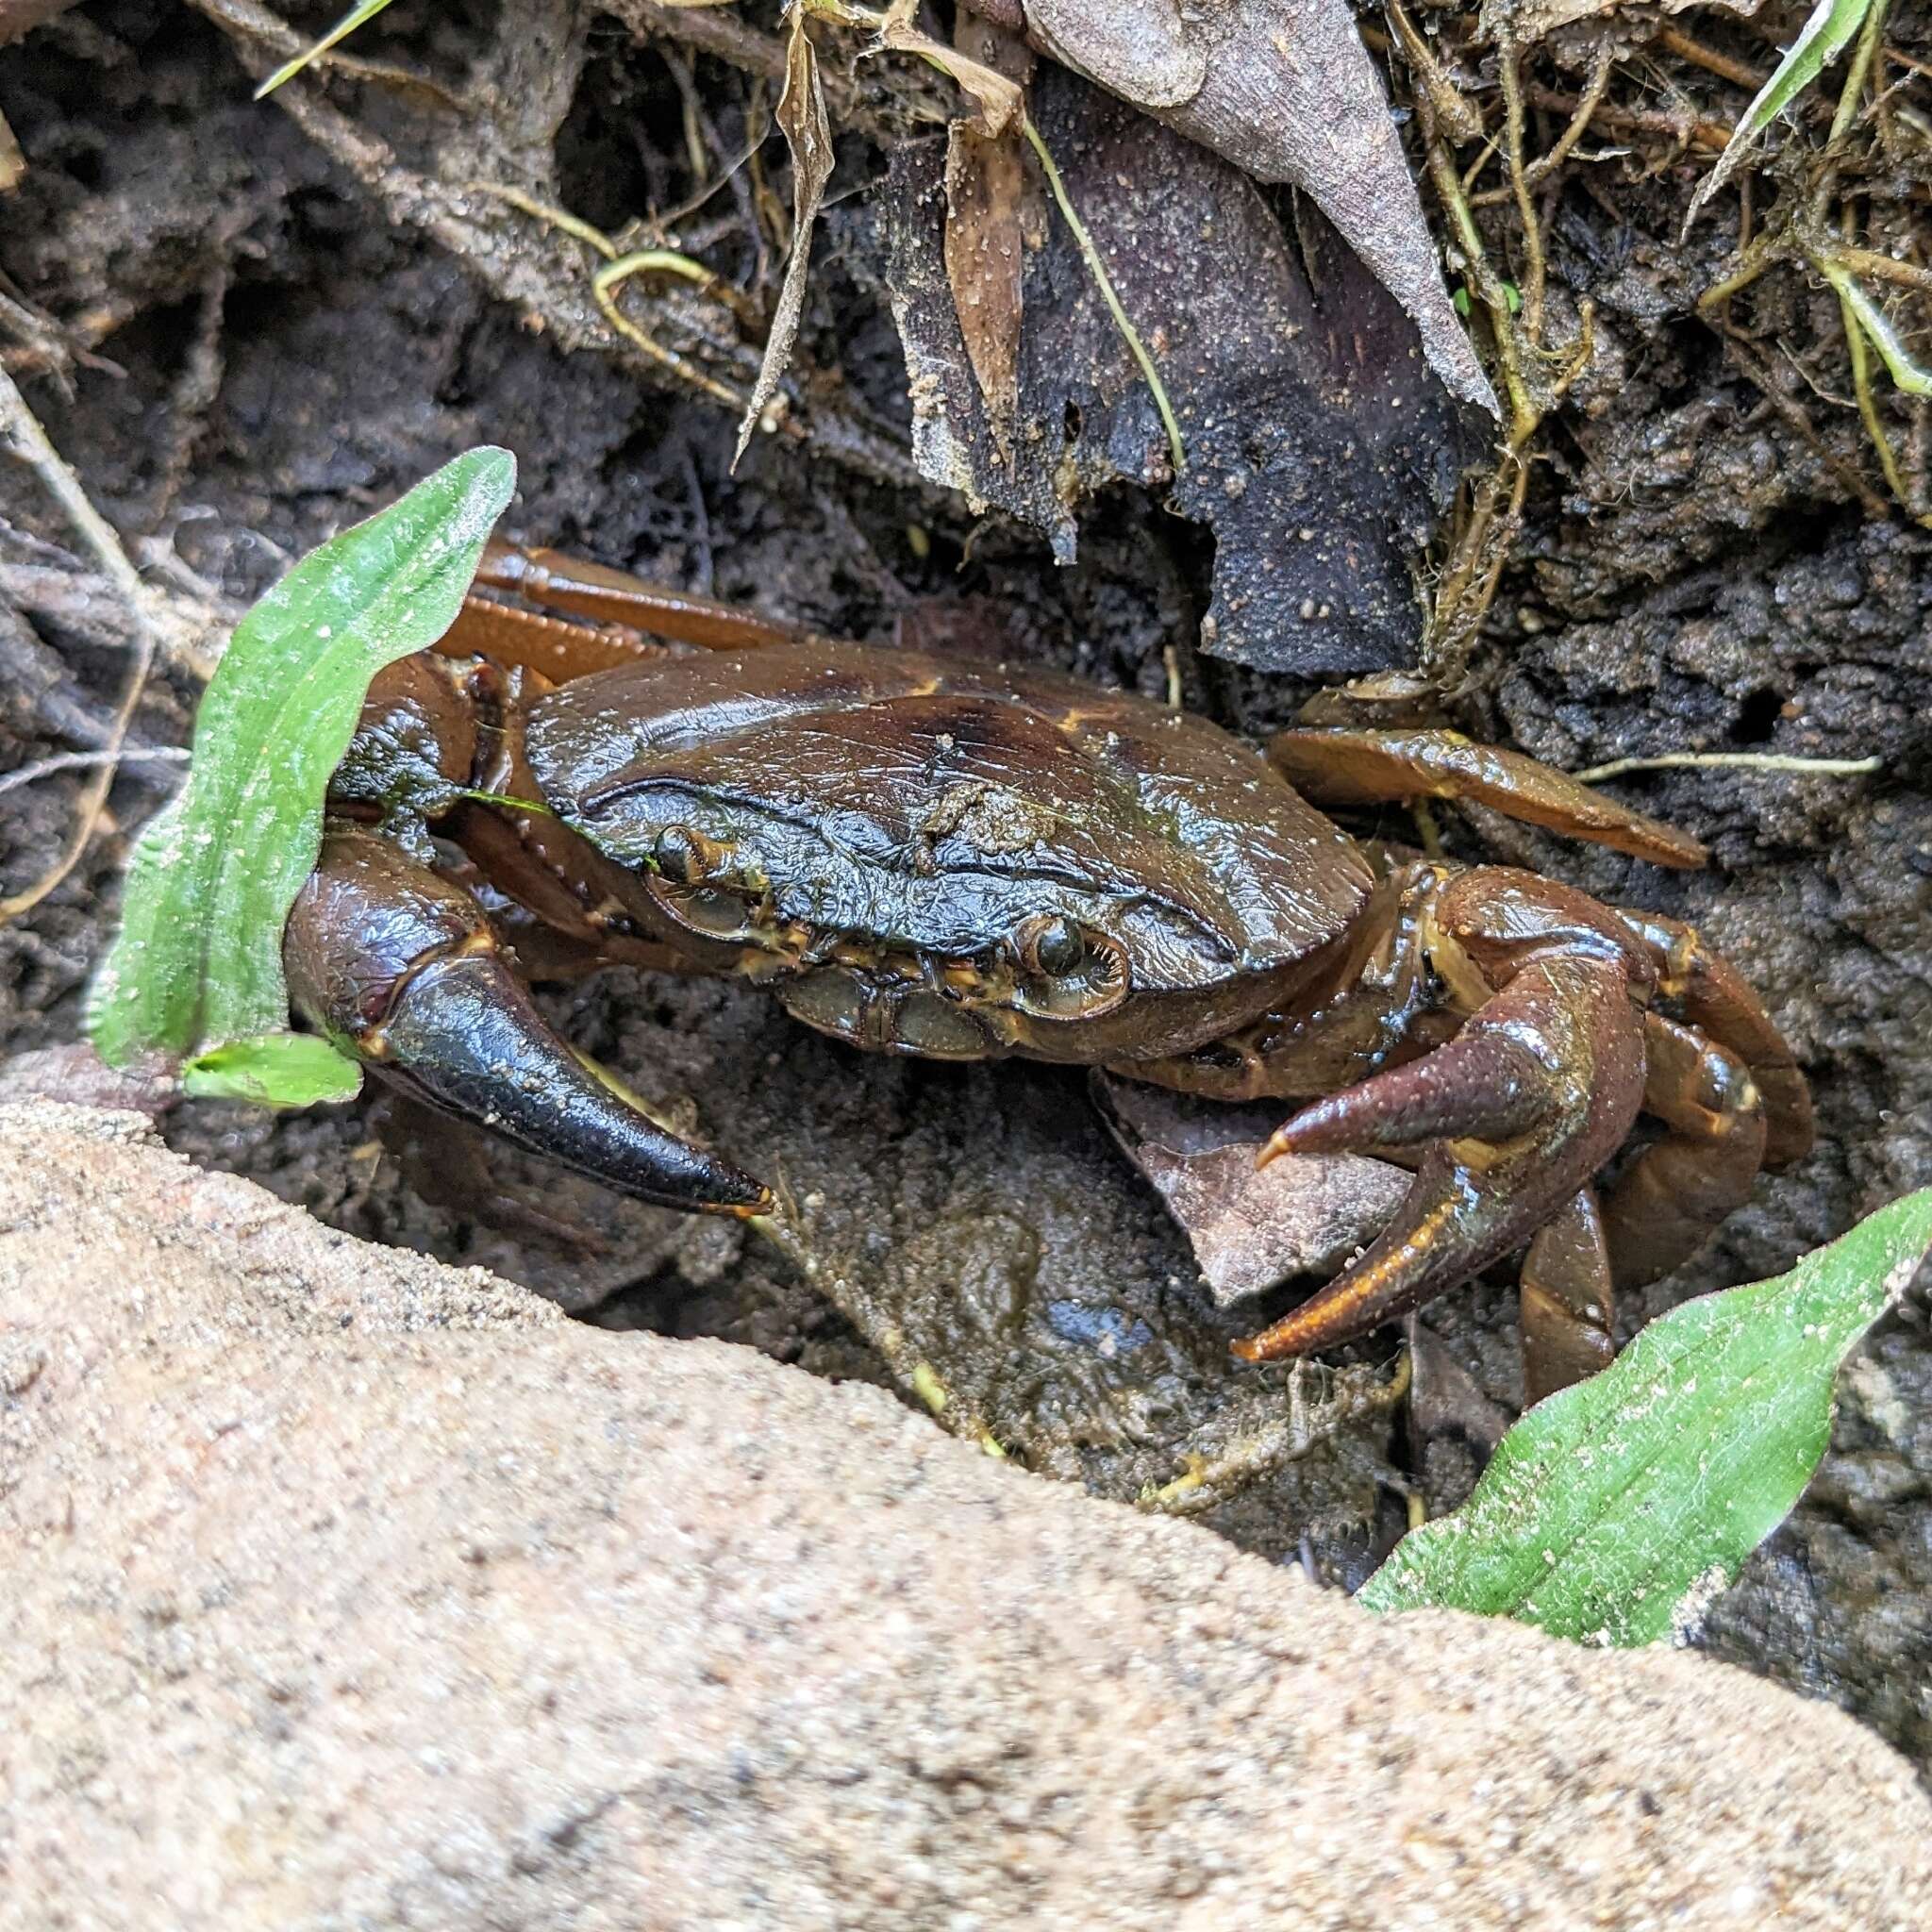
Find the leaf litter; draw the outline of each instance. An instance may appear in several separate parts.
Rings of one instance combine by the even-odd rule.
[[[1201,630],[1205,651],[1258,668],[1307,675],[1380,671],[1414,663],[1423,623],[1412,568],[1473,445],[1461,413],[1424,364],[1409,320],[1316,211],[1304,208],[1295,247],[1265,193],[1239,169],[1057,67],[1043,66],[1033,80],[1032,120],[1063,165],[1071,202],[1083,212],[1122,303],[1145,334],[1176,417],[1188,468],[1177,475],[1161,417],[1063,225],[1051,222],[1039,189],[1008,174],[1004,200],[974,179],[960,192],[960,168],[936,145],[908,144],[895,155],[884,194],[893,308],[910,375],[915,460],[929,478],[1041,528],[1063,562],[1074,556],[1082,506],[1120,481],[1159,491],[1179,514],[1213,530],[1213,599]],[[1002,267],[1019,239],[1019,293],[1003,287],[990,314],[988,262]],[[1018,316],[1012,391],[988,339]]]

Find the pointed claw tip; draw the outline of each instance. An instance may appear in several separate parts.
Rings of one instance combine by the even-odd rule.
[[[1254,1164],[1257,1171],[1264,1169],[1279,1157],[1291,1151],[1291,1141],[1285,1130],[1277,1130],[1257,1152]]]
[[[1257,1364],[1275,1360],[1301,1353],[1300,1349],[1291,1346],[1284,1346],[1273,1340],[1274,1330],[1264,1330],[1255,1335],[1235,1340],[1230,1344],[1230,1352],[1241,1361]]]

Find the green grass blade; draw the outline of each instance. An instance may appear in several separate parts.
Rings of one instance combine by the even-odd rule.
[[[1932,1188],[1889,1205],[1779,1278],[1692,1300],[1643,1329],[1609,1370],[1537,1406],[1508,1432],[1463,1509],[1409,1533],[1358,1595],[1377,1612],[1433,1606],[1515,1617],[1574,1641],[1623,1646],[1648,1643],[1679,1630],[1794,1506],[1829,1442],[1835,1374],[1847,1351],[1907,1287],[1932,1245]]]
[[[1898,388],[1916,396],[1932,395],[1932,372],[1918,363],[1882,308],[1855,277],[1842,268],[1827,262],[1818,264],[1860,328],[1876,348]]]
[[[360,0],[358,4],[321,38],[272,74],[256,90],[254,99],[261,100],[385,8],[391,0]]]
[[[200,705],[188,779],[181,793],[144,830],[130,859],[122,927],[90,997],[89,1032],[107,1062],[123,1066],[142,1050],[206,1058],[212,1047],[286,1032],[289,1011],[279,947],[286,916],[319,851],[325,788],[351,738],[370,679],[387,663],[435,642],[454,623],[490,532],[514,489],[515,462],[507,451],[482,447],[457,458],[373,519],[345,531],[306,558],[243,618]],[[306,1060],[295,1086],[314,1077]]]
[[[1858,32],[1875,0],[1820,0],[1797,38],[1741,117],[1718,163],[1694,194],[1685,220],[1687,228],[1706,203],[1724,186],[1761,131],[1819,76]]]

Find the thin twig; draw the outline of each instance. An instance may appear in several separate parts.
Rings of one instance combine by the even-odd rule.
[[[0,775],[0,793],[8,792],[59,773],[73,770],[96,769],[104,765],[153,762],[186,763],[192,756],[187,747],[142,746],[111,750],[80,751],[49,755]]]
[[[1621,758],[1570,774],[1582,784],[1596,784],[1631,773],[1656,770],[1712,767],[1783,772],[1815,775],[1866,775],[1883,769],[1883,759],[1877,757],[1851,759],[1740,752],[1736,753],[1679,753]]]
[[[1712,74],[1756,94],[1769,76],[1744,62],[1704,45],[1680,29],[1666,26],[1657,36],[1657,44]]]
[[[1854,275],[1895,283],[1922,293],[1932,293],[1932,270],[1876,251],[1840,243],[1830,248],[1829,253],[1836,265]]]
[[[56,450],[10,376],[0,370],[0,442],[36,473],[128,606],[135,628],[135,658],[103,752],[100,769],[84,790],[75,829],[57,862],[34,883],[0,902],[0,925],[39,905],[71,873],[90,842],[111,787],[128,728],[152,670],[159,641],[147,592],[113,529],[92,505],[76,476]]]
[[[1534,186],[1566,161],[1587,130],[1604,98],[1615,65],[1616,42],[1607,38],[1599,48],[1586,90],[1563,133],[1546,154],[1530,164],[1525,177]]]

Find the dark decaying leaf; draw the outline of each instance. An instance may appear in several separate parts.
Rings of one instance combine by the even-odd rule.
[[[800,320],[808,271],[811,238],[835,158],[828,115],[815,51],[802,8],[793,13],[787,53],[785,86],[775,114],[788,143],[792,162],[793,192],[791,246],[785,275],[772,321],[760,366],[740,430],[732,466],[740,460],[788,364]]]
[[[1331,1274],[1385,1225],[1409,1186],[1409,1175],[1385,1162],[1353,1155],[1287,1156],[1257,1171],[1254,1158],[1283,1114],[1279,1104],[1250,1108],[1197,1107],[1175,1094],[1097,1074],[1092,1084],[1099,1108],[1115,1138],[1161,1196],[1192,1246],[1202,1279],[1217,1306],[1224,1307],[1299,1274]]]
[[[1354,675],[1412,664],[1422,629],[1411,564],[1453,487],[1467,447],[1460,414],[1424,366],[1414,325],[1312,209],[1302,224],[1314,286],[1263,192],[1238,169],[1059,69],[1042,66],[1033,85],[1033,114],[1157,363],[1181,425],[1189,469],[1176,481],[1156,406],[1063,224],[1044,214],[1024,255],[1017,400],[1009,452],[994,430],[958,314],[945,258],[946,151],[939,142],[908,145],[895,157],[886,193],[894,312],[908,360],[916,458],[928,477],[1032,523],[1070,559],[1083,501],[1119,480],[1168,489],[1171,507],[1215,532],[1214,598],[1201,635],[1206,651],[1265,670],[1304,675]]]
[[[1495,411],[1494,395],[1449,300],[1436,252],[1379,78],[1362,44],[1347,0],[1025,0],[1026,30],[1037,46],[1263,181],[1289,184],[1307,192],[1413,319],[1431,364],[1453,394]]]

